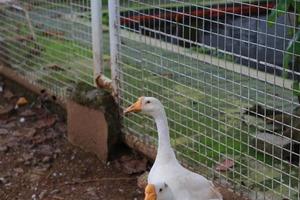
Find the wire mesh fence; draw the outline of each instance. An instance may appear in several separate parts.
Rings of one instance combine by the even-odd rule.
[[[163,102],[168,115],[172,145],[181,161],[186,163],[195,170],[237,191],[244,192],[252,199],[300,199],[299,145],[300,140],[299,85],[299,12],[299,3],[295,1],[246,1],[208,0],[170,1],[164,0],[148,1],[122,0],[119,5],[120,18],[119,27],[119,50],[118,54],[120,98],[124,107],[135,101],[138,96],[155,96]],[[134,134],[147,143],[155,144],[157,140],[156,130],[151,119],[140,114],[123,118],[126,134]]]
[[[91,25],[90,0],[28,0],[26,1],[10,0],[8,1],[0,1],[0,43],[0,54],[2,59],[26,78],[34,83],[50,89],[61,96],[65,96],[67,88],[73,87],[76,82],[80,80],[89,84],[93,84],[93,66],[91,36]]]
[[[180,160],[188,165],[194,170],[226,186],[245,193],[252,199],[300,199],[300,175],[299,164],[300,150],[299,67],[299,2],[291,0],[266,1],[192,0],[185,1],[173,0],[121,0],[118,6],[119,26],[113,26],[118,34],[118,89],[122,107],[126,106],[142,95],[158,97],[165,106],[169,121],[172,144]],[[93,85],[93,62],[90,0],[0,0],[0,60],[4,61],[30,81],[52,90],[61,96],[66,96],[66,88],[73,87],[78,80]],[[123,122],[126,134],[133,134],[139,137],[146,143],[156,144],[157,140],[157,133],[150,118],[138,114],[131,117],[125,117]],[[109,66],[109,46],[107,1],[102,1],[104,7],[102,12],[104,27],[103,39],[104,65]],[[106,70],[108,77],[110,72]]]

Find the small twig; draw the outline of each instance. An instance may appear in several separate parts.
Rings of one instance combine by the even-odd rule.
[[[29,29],[32,35],[34,41],[36,41],[36,35],[33,28],[29,14],[28,10],[24,7],[18,2],[16,3],[18,4],[12,4],[11,7],[13,7],[15,9],[23,11],[25,15],[26,20],[28,24]]]
[[[85,180],[81,180],[70,182],[66,182],[62,184],[60,184],[60,186],[69,185],[81,184],[93,182],[109,181],[120,181],[125,180],[125,181],[129,180],[133,180],[137,178],[135,177],[120,177],[118,178],[105,178],[97,179]]]
[[[26,19],[31,33],[34,41],[36,41],[36,36],[33,28],[29,14],[29,13],[26,8],[23,8],[23,10],[25,14]]]
[[[50,170],[50,172],[46,175],[48,176],[45,176],[44,180],[50,179],[48,178],[52,175],[53,171],[54,170]]]
[[[56,199],[63,200],[65,198],[57,196],[54,196],[51,198]]]

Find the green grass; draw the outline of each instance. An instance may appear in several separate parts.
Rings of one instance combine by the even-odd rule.
[[[12,40],[6,43],[6,50],[11,58],[10,63],[17,68],[23,73],[32,72],[39,74],[39,80],[36,81],[48,86],[50,85],[56,85],[60,87],[65,87],[73,83],[78,80],[83,79],[88,83],[93,84],[93,71],[92,52],[90,47],[86,47],[79,43],[73,41],[69,41],[56,36],[48,37],[44,37],[42,31],[40,32],[36,32],[37,37],[36,41],[29,41],[23,42]],[[5,38],[13,38],[23,36],[27,36],[31,34],[26,23],[23,24],[11,19],[5,23],[0,24],[1,26],[1,30],[5,30],[0,34]],[[52,66],[57,64],[59,71],[48,66]],[[12,31],[16,29],[19,31]]]
[[[123,39],[124,44],[132,48],[123,48],[121,60],[122,77],[124,81],[123,90],[124,99],[129,103],[135,101],[138,96],[146,95],[158,97],[165,106],[169,122],[172,145],[179,153],[180,157],[191,166],[199,166],[199,163],[212,169],[221,161],[227,157],[233,158],[235,162],[235,169],[224,174],[236,183],[245,184],[260,191],[261,182],[265,181],[267,189],[276,191],[278,184],[271,185],[277,177],[283,175],[279,172],[272,172],[281,165],[282,171],[291,166],[276,158],[257,151],[250,143],[257,131],[257,127],[245,125],[241,120],[241,108],[260,102],[266,104],[278,106],[283,103],[286,110],[290,109],[290,102],[293,97],[290,91],[279,88],[279,97],[264,95],[273,91],[275,86],[206,64],[196,60],[128,39]],[[125,126],[143,136],[147,135],[151,138],[157,139],[157,133],[152,119],[141,115],[125,117]],[[289,170],[299,174],[297,166]],[[263,174],[255,166],[262,168],[267,171]],[[292,187],[298,187],[294,179]],[[288,183],[284,183],[281,187],[287,187]],[[288,190],[284,189],[283,193],[288,194]],[[266,175],[270,170],[273,174]],[[293,179],[291,176],[285,178]]]
[[[198,53],[210,55],[221,59],[233,62],[234,60],[234,56],[228,53],[224,53],[217,50],[219,49],[214,48],[200,47],[197,46],[196,48],[195,46],[190,48],[191,50]]]

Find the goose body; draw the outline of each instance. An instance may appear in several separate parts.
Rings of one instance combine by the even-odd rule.
[[[126,109],[124,113],[133,112],[138,112],[140,111],[153,117],[157,126],[158,136],[158,146],[157,155],[148,177],[148,185],[150,185],[154,188],[155,196],[147,193],[146,194],[145,200],[222,200],[222,197],[218,191],[214,187],[213,183],[202,176],[186,169],[179,163],[171,146],[170,142],[169,129],[166,114],[163,106],[158,99],[151,97],[140,97],[136,103]],[[167,191],[168,195],[162,196],[157,188],[162,183],[168,184]]]

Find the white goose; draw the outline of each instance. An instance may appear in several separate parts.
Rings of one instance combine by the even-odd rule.
[[[139,112],[152,116],[155,120],[158,132],[158,149],[156,158],[154,164],[151,169],[148,178],[148,184],[145,191],[145,200],[216,200],[222,200],[222,196],[214,187],[213,183],[202,176],[188,170],[182,166],[180,164],[176,158],[170,143],[169,129],[166,114],[163,106],[159,100],[153,97],[140,97],[136,102],[125,110],[124,113]],[[161,196],[159,188],[164,183],[166,183],[168,187],[167,193]]]

